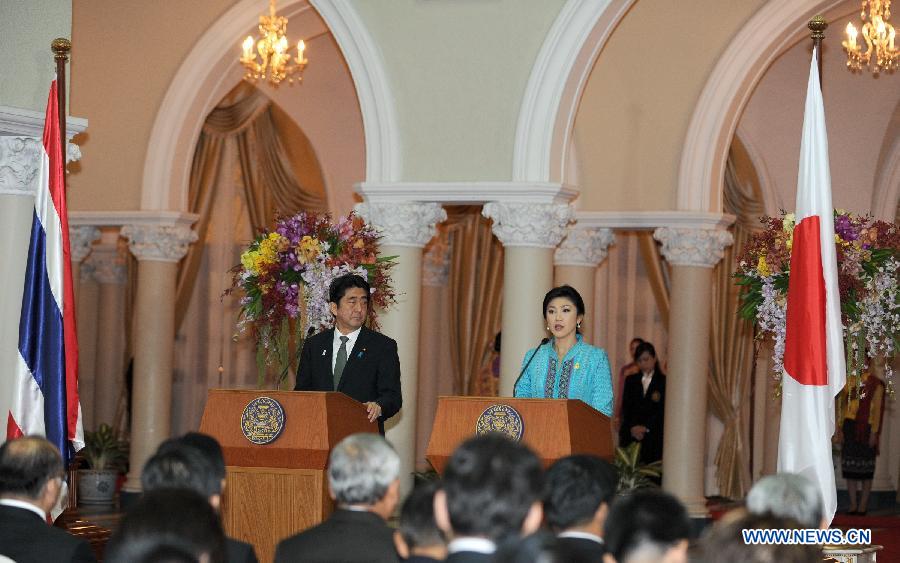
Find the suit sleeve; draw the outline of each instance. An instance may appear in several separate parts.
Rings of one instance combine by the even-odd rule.
[[[96,563],[97,560],[93,551],[90,545],[87,541],[81,540],[83,541],[79,541],[72,555],[71,563]]]
[[[376,401],[382,409],[382,414],[379,420],[384,422],[398,412],[402,406],[402,400],[400,376],[400,365],[396,341],[387,338],[387,346],[380,358],[377,371],[377,389],[378,397]]]
[[[656,432],[661,436],[663,431],[664,413],[666,377],[661,375],[658,379],[658,390],[661,396],[660,400],[656,405],[652,413],[649,418],[647,425],[651,432]],[[657,375],[653,378],[656,379]]]
[[[294,391],[304,391],[313,390],[312,385],[312,353],[311,338],[307,338],[304,342],[303,348],[301,352],[297,373],[296,383]]]

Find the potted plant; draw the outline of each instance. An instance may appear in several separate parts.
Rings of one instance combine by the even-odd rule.
[[[660,460],[647,464],[640,463],[640,450],[641,444],[637,441],[624,448],[620,447],[616,448],[616,453],[614,462],[619,474],[619,479],[617,487],[617,493],[624,494],[636,489],[656,486],[662,474],[662,465]]]
[[[80,457],[86,462],[88,469],[78,469],[78,499],[80,504],[91,505],[112,505],[116,489],[116,483],[120,474],[125,472],[128,459],[128,443],[120,438],[116,432],[108,425],[104,423],[95,431],[85,431],[85,446],[79,453]]]

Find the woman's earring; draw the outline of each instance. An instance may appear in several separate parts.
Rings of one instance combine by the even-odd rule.
[[[548,324],[546,327],[547,332],[548,331],[550,331],[550,327]]]
[[[576,324],[576,328],[580,329],[581,328],[581,324],[580,322]]]

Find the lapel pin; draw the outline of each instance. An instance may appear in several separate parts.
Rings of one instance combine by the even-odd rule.
[[[325,356],[327,351],[328,350],[324,350],[323,348],[322,355],[323,356]]]

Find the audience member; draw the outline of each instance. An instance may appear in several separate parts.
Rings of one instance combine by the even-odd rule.
[[[785,473],[781,473],[764,477],[751,487],[746,499],[746,505],[749,512],[756,514],[763,514],[770,513],[776,516],[788,518],[795,520],[805,528],[827,528],[828,524],[824,517],[823,503],[817,487],[808,479],[799,474]]]
[[[189,558],[206,563],[225,563],[225,538],[218,516],[206,498],[190,489],[161,489],[146,492],[124,517],[107,545],[104,559],[105,563],[157,563],[161,561],[183,561]]]
[[[220,446],[212,437],[197,433],[191,433],[182,437],[167,440],[160,445],[155,455],[148,460],[143,469],[141,477],[143,491],[150,491],[168,488],[183,488],[192,490],[205,497],[216,512],[220,512],[222,495],[225,484],[225,465]],[[251,544],[230,538],[226,538],[226,551],[228,563],[256,563],[257,559],[254,549]]]
[[[436,481],[424,481],[417,483],[402,505],[399,521],[399,529],[394,535],[397,551],[401,557],[412,563],[425,563],[444,560],[447,554],[447,548],[445,535],[437,526],[434,516],[434,496],[440,484]]]
[[[742,530],[759,529],[796,529],[800,527],[796,520],[775,516],[769,513],[763,515],[750,513],[739,509],[728,514],[711,528],[701,541],[702,560],[706,563],[813,563],[822,561],[821,549],[814,545],[768,543],[764,544],[746,543]]]
[[[49,526],[46,519],[48,513],[55,505],[62,489],[64,472],[63,461],[57,448],[43,437],[29,436],[5,442],[0,448],[0,555],[8,557],[19,563],[70,562],[92,562],[96,560],[88,542],[72,535],[61,529]]]
[[[604,534],[607,550],[603,560],[607,563],[681,563],[687,561],[688,540],[691,534],[691,522],[683,505],[673,496],[657,489],[643,489],[617,498],[613,503],[605,524]]]
[[[597,457],[586,455],[574,455],[557,460],[545,474],[544,512],[546,521],[551,530],[558,534],[559,542],[573,552],[582,553],[586,559],[599,560],[605,551],[602,538],[604,524],[617,486],[617,473],[612,465]]]
[[[570,550],[560,542],[559,538],[548,532],[542,530],[522,538],[515,537],[507,540],[499,546],[492,561],[494,563],[591,563],[601,560],[579,552]]]
[[[398,562],[393,540],[393,534],[386,522],[399,501],[399,479],[400,461],[394,449],[379,434],[359,434],[350,435],[335,446],[330,455],[328,471],[329,491],[338,508],[323,523],[280,542],[276,551],[275,562],[301,561],[310,562],[340,561],[345,562]]]
[[[435,516],[439,527],[445,531],[451,539],[447,561],[456,562],[490,561],[499,542],[511,537],[529,534],[537,530],[542,520],[541,494],[542,474],[539,460],[532,451],[500,434],[491,434],[469,439],[454,451],[445,469],[442,489],[435,494]]]

